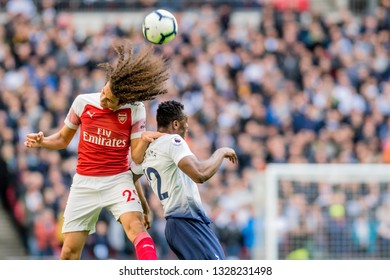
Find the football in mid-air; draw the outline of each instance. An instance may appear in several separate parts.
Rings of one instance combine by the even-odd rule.
[[[165,44],[169,42],[175,38],[178,31],[178,27],[176,19],[174,15],[170,12],[166,10],[162,9],[158,9],[146,15],[143,22],[142,27],[143,34],[146,39],[150,42],[154,44]]]

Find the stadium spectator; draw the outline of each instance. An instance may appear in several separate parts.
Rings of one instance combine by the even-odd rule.
[[[38,252],[37,256],[45,258],[49,257],[55,257],[59,256],[60,250],[60,243],[57,237],[57,225],[58,225],[53,209],[49,208],[44,208],[36,215],[36,219],[34,222],[34,235],[36,239],[36,244]]]

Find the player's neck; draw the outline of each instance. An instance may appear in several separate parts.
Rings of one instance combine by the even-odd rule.
[[[158,128],[157,131],[163,133],[172,134],[174,133],[169,130],[171,129],[166,128]]]

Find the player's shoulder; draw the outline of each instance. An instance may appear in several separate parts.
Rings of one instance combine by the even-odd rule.
[[[184,143],[185,143],[185,141],[180,135],[176,134],[172,134],[171,136],[171,140],[172,144],[176,145],[180,145]]]
[[[168,134],[161,136],[157,139],[163,142],[171,144],[178,146],[179,146],[185,143],[185,141],[180,135],[176,134]]]
[[[144,109],[145,107],[144,103],[142,102],[136,101],[138,102],[129,103],[122,106],[122,108],[129,108],[135,110],[140,109]]]
[[[98,108],[100,107],[100,93],[85,93],[77,95],[72,105],[72,108],[79,114],[81,114],[86,106],[91,105]]]
[[[138,101],[136,102],[130,103],[132,106],[137,107],[145,107],[144,103],[140,101]]]
[[[150,144],[147,150],[147,155],[149,156],[154,154],[165,155],[171,158],[176,158],[180,157],[184,154],[190,154],[188,145],[183,137],[177,134],[166,134],[161,136]]]

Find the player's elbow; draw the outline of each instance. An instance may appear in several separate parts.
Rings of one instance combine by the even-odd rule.
[[[206,180],[204,178],[198,177],[196,177],[192,179],[195,183],[197,183],[201,184],[205,182]]]
[[[208,173],[209,173],[207,167],[205,167],[203,163],[199,161],[194,157],[188,156],[183,159],[179,162],[178,167],[188,176],[196,183],[203,183],[207,181],[210,177]]]
[[[140,165],[142,164],[144,158],[142,156],[132,155],[132,160],[135,164]]]
[[[205,182],[210,178],[204,174],[200,173],[196,173],[198,174],[194,174],[191,179],[196,183],[197,183],[201,184]]]

